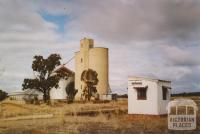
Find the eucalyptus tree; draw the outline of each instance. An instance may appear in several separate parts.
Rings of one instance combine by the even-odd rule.
[[[59,86],[58,84],[60,79],[63,78],[67,79],[70,76],[61,70],[54,72],[55,68],[62,64],[60,63],[61,58],[59,54],[51,54],[47,59],[43,58],[43,56],[38,55],[34,56],[34,59],[32,64],[32,68],[34,72],[35,76],[36,77],[32,79],[28,78],[24,79],[23,84],[22,83],[23,90],[28,89],[33,90],[37,90],[43,93],[43,98],[44,102],[48,102],[50,99],[50,91],[53,87],[57,88]]]

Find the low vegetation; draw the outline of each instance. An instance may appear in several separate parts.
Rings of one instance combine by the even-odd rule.
[[[4,91],[0,90],[0,101],[1,101],[7,98],[8,95],[9,94]]]
[[[200,96],[200,92],[188,92],[190,93],[186,92],[181,93],[173,94],[172,93],[172,97],[180,97],[178,96],[183,97],[184,96],[185,97],[198,96]]]
[[[81,103],[75,102],[71,104],[67,104],[62,102],[55,102],[53,106],[47,105],[46,104],[38,105],[25,104],[14,103],[7,100],[3,102],[3,113],[7,113],[0,117],[1,119],[19,117],[34,115],[44,115],[51,114],[55,115],[51,118],[45,119],[36,119],[16,120],[0,122],[0,133],[7,134],[20,134],[24,133],[37,134],[72,134],[86,134],[84,133],[93,134],[103,134],[101,133],[110,134],[127,134],[131,133],[142,134],[161,134],[159,133],[168,134],[183,134],[199,134],[200,130],[200,113],[198,113],[197,118],[197,129],[194,131],[174,131],[168,130],[167,125],[167,116],[156,116],[134,115],[127,115],[127,99],[121,99],[117,101],[113,101],[105,103],[91,103],[93,102]],[[200,97],[190,97],[194,99],[200,109]],[[106,110],[111,112],[105,112]],[[81,113],[87,113],[85,114],[79,114]]]

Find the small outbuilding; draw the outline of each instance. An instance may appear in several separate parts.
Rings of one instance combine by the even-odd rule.
[[[24,99],[23,100],[24,96],[28,95],[23,91],[16,91],[18,92],[13,92],[8,94],[8,96],[10,100],[14,100],[23,101]]]
[[[36,98],[39,100],[42,100],[43,99],[42,95],[43,97],[43,94],[35,89],[27,89],[23,91],[24,90],[22,90],[14,92],[8,94],[9,99],[12,100],[19,101],[23,101]]]
[[[128,80],[128,114],[138,114],[157,115],[162,115],[167,114],[167,112],[166,108],[170,100],[171,92],[171,81],[157,79],[144,77],[129,77]]]

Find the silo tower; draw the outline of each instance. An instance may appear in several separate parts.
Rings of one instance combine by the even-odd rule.
[[[75,55],[75,88],[78,89],[78,92],[75,98],[78,100],[81,98],[82,91],[83,89],[83,84],[85,84],[81,82],[81,75],[83,71],[87,69],[91,69],[97,72],[98,74],[98,79],[99,81],[97,87],[97,91],[101,97],[101,95],[107,95],[109,92],[108,82],[109,80],[109,75],[108,77],[109,72],[108,67],[109,69],[108,58],[108,48],[98,47],[94,47],[94,43],[93,39],[89,39],[85,38],[80,41],[80,51],[76,52]]]

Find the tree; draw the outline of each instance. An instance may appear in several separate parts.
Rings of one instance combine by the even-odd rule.
[[[97,76],[98,76],[97,72],[91,69],[87,69],[89,70],[84,70],[81,75],[81,82],[82,80],[85,84],[84,88],[83,86],[83,91],[82,95],[85,99],[86,100],[90,101],[91,97],[96,95],[98,94],[97,92],[96,85],[98,84],[98,80]]]
[[[61,58],[60,55],[56,54],[52,54],[46,59],[44,59],[43,56],[34,56],[34,59],[32,64],[32,68],[35,74],[35,78],[33,79],[24,79],[24,81],[22,85],[23,89],[23,90],[28,89],[34,89],[39,91],[43,93],[43,99],[45,103],[50,100],[50,91],[53,87],[57,88],[58,87],[58,83],[61,78],[66,78],[67,80],[68,75],[64,74],[66,73],[61,71],[63,70],[56,71],[56,74],[54,71],[55,68],[61,64],[60,62]]]
[[[74,81],[72,81],[66,86],[67,100],[68,103],[72,103],[76,94],[76,93],[79,91],[75,89],[75,86]]]
[[[5,100],[3,99],[7,98],[8,95],[9,94],[4,91],[0,90],[0,101]]]

